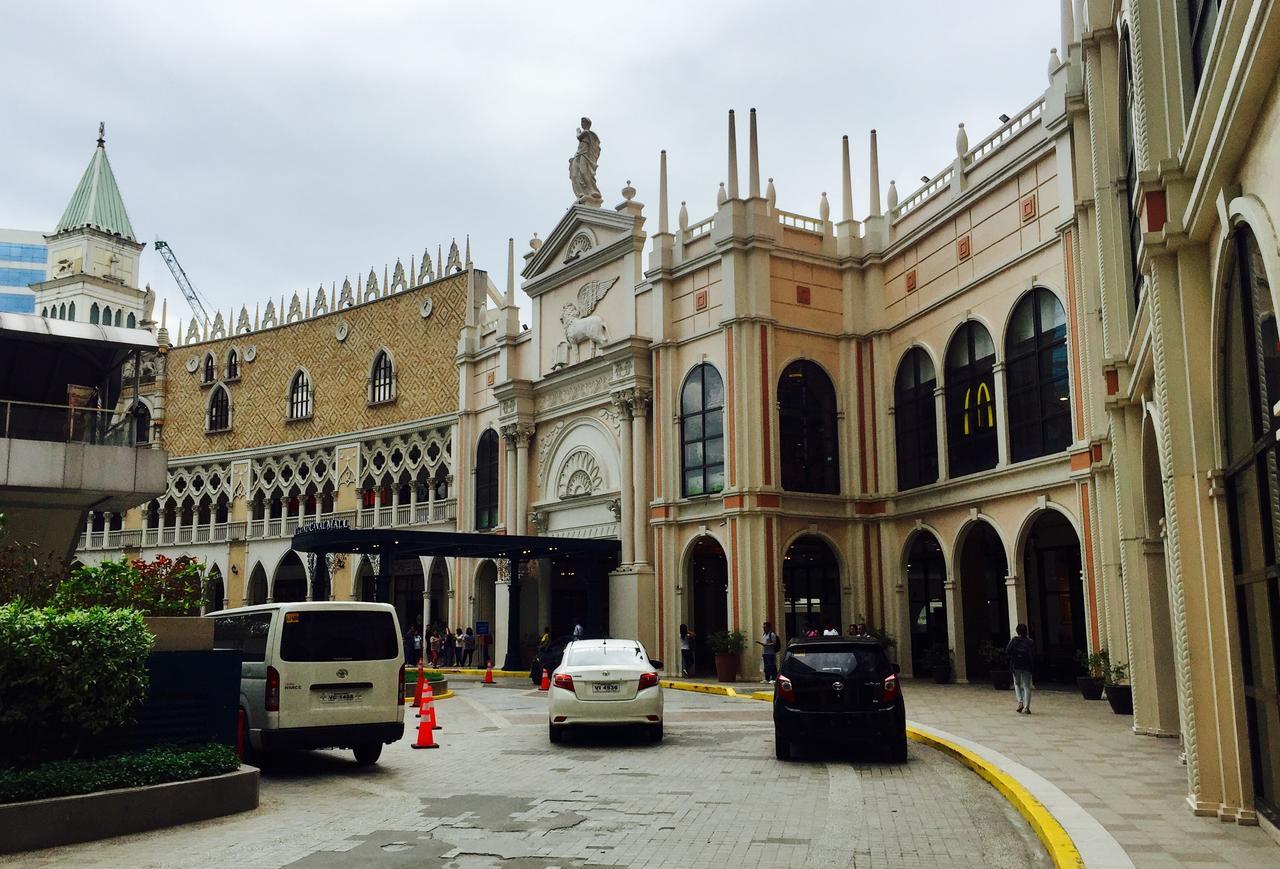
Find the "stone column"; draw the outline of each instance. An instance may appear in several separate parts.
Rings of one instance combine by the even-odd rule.
[[[630,391],[622,391],[612,394],[612,402],[623,421],[621,429],[621,445],[619,465],[621,472],[621,507],[620,514],[621,564],[634,564],[634,502],[632,494],[634,486],[632,453],[633,449],[632,427],[625,423],[630,414],[632,399]]]
[[[517,434],[517,425],[510,424],[501,427],[501,434],[506,445],[505,478],[501,485],[503,509],[502,523],[508,534],[516,533],[517,522],[515,517],[516,503],[517,458],[515,449]]]
[[[637,390],[633,398],[631,423],[632,441],[632,481],[633,503],[632,509],[634,561],[641,564],[648,562],[647,532],[648,498],[648,477],[647,412],[650,399],[649,393]]]
[[[516,475],[515,496],[516,504],[514,514],[515,534],[522,535],[527,534],[527,516],[528,496],[527,492],[528,476],[529,444],[533,434],[532,426],[517,426],[516,433]]]
[[[1008,418],[1006,402],[1005,365],[1003,361],[995,364],[993,371],[993,399],[995,403],[996,429],[998,449],[998,467],[1004,467],[1008,465],[1010,460],[1010,435],[1008,427]]]
[[[518,671],[522,669],[522,660],[519,649],[520,601],[519,563],[513,559],[505,561],[508,579],[507,646],[506,653],[502,669],[510,671]]]
[[[949,466],[947,448],[946,426],[947,422],[946,410],[945,389],[940,386],[935,388],[934,394],[935,398],[935,412],[937,433],[936,438],[938,454],[938,479],[943,480],[949,477]]]

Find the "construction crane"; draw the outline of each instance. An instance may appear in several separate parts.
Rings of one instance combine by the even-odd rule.
[[[201,323],[210,323],[210,317],[201,296],[197,292],[167,242],[157,239],[154,242],[155,250],[161,255],[193,312],[199,319]]]

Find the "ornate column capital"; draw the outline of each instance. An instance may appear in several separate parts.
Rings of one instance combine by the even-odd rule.
[[[499,430],[502,437],[505,441],[508,449],[515,449],[519,427],[516,423],[510,423],[501,426]]]
[[[615,518],[615,521],[621,521],[622,507],[621,499],[615,498],[608,501],[608,506]]]
[[[516,423],[515,428],[516,447],[528,447],[533,439],[535,431],[535,427],[529,423]]]
[[[634,418],[643,418],[647,416],[648,410],[652,400],[652,394],[650,390],[638,388],[631,390],[632,395],[631,402],[631,411]]]
[[[538,535],[544,534],[548,528],[549,516],[548,512],[544,510],[538,510],[528,512],[528,523]]]
[[[616,390],[610,393],[610,401],[612,405],[624,418],[630,416],[634,394],[634,389],[624,389]]]

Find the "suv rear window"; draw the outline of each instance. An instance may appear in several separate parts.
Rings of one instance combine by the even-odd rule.
[[[637,664],[648,665],[648,661],[639,646],[605,646],[575,647],[570,651],[569,666],[599,666]]]
[[[384,660],[399,657],[398,640],[392,613],[383,611],[335,610],[305,610],[283,613],[281,648],[281,660],[300,662],[323,662]]]
[[[820,646],[795,646],[789,649],[782,665],[782,673],[789,675],[804,675],[819,673],[848,676],[856,673],[875,674],[888,672],[892,669],[883,650],[879,646],[825,644]]]

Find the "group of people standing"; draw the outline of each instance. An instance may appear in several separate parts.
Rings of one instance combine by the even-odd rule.
[[[405,635],[404,644],[406,663],[415,666],[420,660],[434,667],[468,667],[472,665],[478,643],[477,636],[472,627],[451,629],[446,626],[428,628],[425,638],[420,626],[415,624]]]

